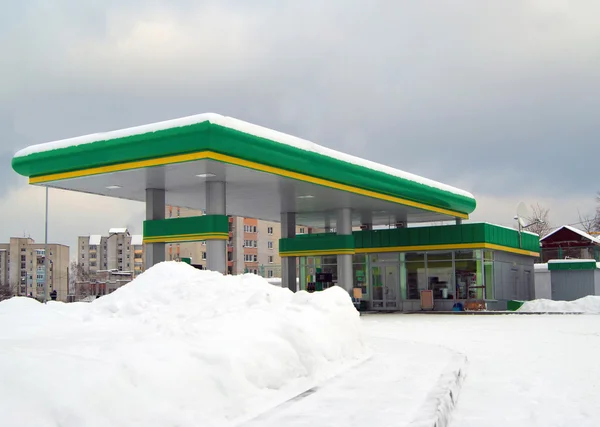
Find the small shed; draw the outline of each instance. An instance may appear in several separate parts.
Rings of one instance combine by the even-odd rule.
[[[572,301],[590,295],[596,295],[600,296],[600,264],[594,260],[586,259],[562,259],[558,260],[550,260],[546,265],[542,264],[537,264],[535,270],[535,298],[544,298],[563,301]]]

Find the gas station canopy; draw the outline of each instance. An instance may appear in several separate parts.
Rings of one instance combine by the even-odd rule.
[[[395,169],[329,149],[299,138],[218,114],[202,114],[194,116],[115,131],[90,135],[32,146],[18,152],[11,162],[15,171],[29,178],[31,184],[144,202],[147,188],[165,190],[167,204],[198,209],[205,209],[205,183],[211,181],[225,182],[227,214],[276,221],[280,220],[282,212],[295,212],[297,224],[322,227],[329,214],[342,207],[351,209],[353,226],[367,220],[371,225],[383,225],[395,222],[427,222],[461,218],[466,219],[476,206],[475,198],[467,192]],[[334,227],[336,216],[332,213],[330,225]]]

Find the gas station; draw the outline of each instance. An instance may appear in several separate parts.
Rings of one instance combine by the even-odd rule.
[[[296,278],[301,290],[316,291],[338,284],[373,309],[410,311],[420,307],[420,291],[431,291],[436,309],[447,310],[458,300],[481,299],[492,309],[505,309],[507,300],[531,298],[533,294],[533,262],[539,251],[538,235],[486,223],[463,223],[476,208],[476,200],[468,192],[402,171],[330,149],[299,138],[226,116],[209,113],[120,130],[94,134],[27,147],[14,155],[12,168],[34,185],[144,202],[147,211],[143,229],[147,268],[165,260],[165,244],[170,242],[207,241],[207,269],[227,273],[228,215],[235,215],[281,222],[282,286],[297,290]],[[165,204],[205,210],[206,216],[165,219]],[[317,234],[295,235],[296,224],[326,230]],[[453,225],[435,226],[416,226],[421,224],[451,220]]]

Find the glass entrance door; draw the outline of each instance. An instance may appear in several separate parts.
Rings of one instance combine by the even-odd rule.
[[[372,265],[372,271],[373,301],[373,308],[394,309],[398,308],[399,284],[398,265]]]

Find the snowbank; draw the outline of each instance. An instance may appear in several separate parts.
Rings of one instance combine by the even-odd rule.
[[[226,276],[196,269],[184,263],[167,262],[155,266],[124,287],[91,303],[50,303],[44,305],[27,298],[14,298],[0,303],[0,411],[3,427],[26,426],[98,427],[103,426],[204,426],[225,425],[252,417],[339,373],[368,356],[361,333],[359,316],[346,292],[337,287],[311,294],[274,287],[256,275]]]
[[[580,299],[572,301],[556,301],[545,299],[539,299],[526,302],[516,311],[523,312],[562,312],[594,314],[600,314],[600,296],[587,296]]]

